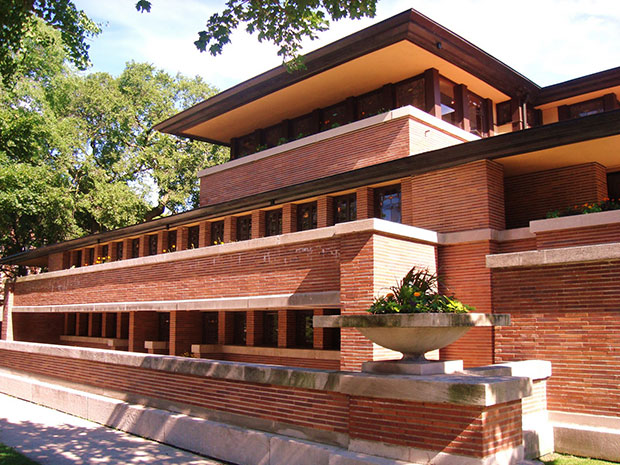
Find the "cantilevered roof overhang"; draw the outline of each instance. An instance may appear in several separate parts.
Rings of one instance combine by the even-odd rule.
[[[619,151],[620,143],[620,110],[617,110],[464,143],[387,162],[219,204],[199,208],[183,213],[115,230],[88,236],[24,252],[0,259],[0,263],[45,266],[49,254],[117,240],[213,218],[269,207],[275,204],[297,201],[312,197],[421,174],[484,159],[494,160],[504,166],[504,175],[509,176],[582,163],[597,162],[609,168],[620,167]]]
[[[282,65],[231,88],[156,125],[155,129],[163,132],[228,145],[231,139],[310,112],[314,110],[372,90],[390,82],[394,83],[419,74],[430,68],[437,68],[442,75],[458,83],[464,83],[475,93],[498,102],[517,96],[535,96],[540,90],[538,86],[506,65],[459,36],[414,10],[409,10],[310,53],[305,58],[306,70],[290,73]]]

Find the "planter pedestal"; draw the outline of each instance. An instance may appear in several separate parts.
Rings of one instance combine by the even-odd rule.
[[[463,370],[463,360],[433,361],[418,361],[396,360],[386,360],[384,361],[371,361],[362,363],[362,371],[367,373],[386,374],[419,375],[452,374]]]

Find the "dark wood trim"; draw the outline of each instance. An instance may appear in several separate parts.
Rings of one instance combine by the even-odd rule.
[[[282,65],[235,86],[156,125],[155,129],[169,134],[183,135],[183,131],[196,125],[296,83],[359,57],[404,40],[408,40],[474,75],[509,96],[525,94],[537,94],[539,90],[538,86],[506,65],[440,25],[414,10],[408,10],[395,16],[319,49],[306,55],[305,62],[306,70],[289,73]],[[437,47],[438,42],[442,44],[441,48]]]
[[[610,69],[549,86],[542,88],[535,99],[533,103],[537,106],[556,101],[616,86],[620,86],[620,67]]]
[[[170,227],[176,227],[190,222],[240,213],[306,198],[381,182],[396,180],[407,176],[421,174],[485,159],[496,159],[620,134],[620,109],[520,131],[495,136],[419,154],[414,157],[407,157],[332,176],[311,181],[219,204],[200,208],[140,224],[51,245],[20,253],[0,259],[0,263],[13,264],[30,264],[30,261],[57,252],[91,246],[98,243],[114,241],[133,235],[140,235]]]
[[[570,115],[569,106],[567,105],[562,105],[557,107],[558,119],[560,121],[570,120]]]
[[[468,132],[470,131],[469,108],[468,91],[466,85],[460,84],[454,87],[455,104],[456,120],[457,125],[462,129]],[[482,128],[479,129],[483,130]]]
[[[495,125],[493,107],[493,101],[487,98],[483,100],[483,104],[485,105],[486,119],[484,123],[485,125],[484,129],[483,129],[485,137],[489,137],[494,135],[494,127]]]
[[[604,106],[604,110],[607,111],[611,111],[619,108],[620,106],[617,98],[615,94],[613,93],[608,93],[610,94],[606,94],[603,96]]]
[[[425,111],[435,117],[441,118],[441,100],[439,82],[439,71],[433,68],[429,68],[424,73],[425,97]]]
[[[512,98],[510,101],[511,112],[512,118],[512,131],[519,131],[525,128],[525,116],[523,111],[523,107],[520,100],[516,98]]]

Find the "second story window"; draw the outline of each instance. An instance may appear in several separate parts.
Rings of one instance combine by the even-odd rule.
[[[272,210],[266,212],[265,217],[265,236],[271,236],[278,235],[282,233],[282,209]]]
[[[234,312],[233,319],[233,344],[238,345],[246,345],[246,312],[239,312]]]
[[[334,224],[345,222],[357,220],[356,209],[356,194],[352,194],[335,197],[333,201],[334,209]]]
[[[73,266],[77,268],[82,266],[82,250],[78,250],[75,254],[75,259],[73,265]]]
[[[131,258],[138,258],[140,254],[140,238],[136,238],[131,240]]]
[[[400,185],[395,185],[382,188],[375,190],[375,216],[386,220],[401,223],[401,192]]]
[[[243,240],[247,240],[251,239],[252,225],[252,219],[251,215],[247,215],[242,217],[238,217],[236,221],[236,239],[240,241]]]
[[[197,225],[189,228],[188,229],[188,249],[194,249],[199,247],[199,226]]]
[[[116,260],[123,260],[124,248],[124,244],[122,241],[116,243]]]
[[[297,230],[300,231],[308,230],[312,229],[316,229],[317,225],[317,202],[309,202],[311,203],[302,204],[297,206]]]
[[[93,248],[89,248],[86,250],[85,265],[91,265],[95,264],[95,249]]]
[[[203,312],[203,337],[202,342],[206,344],[218,344],[218,335],[219,321],[217,312]]]
[[[177,250],[177,230],[172,230],[174,231],[168,231],[167,236],[167,251],[169,252],[173,252]]]
[[[264,313],[263,320],[263,345],[266,346],[276,347],[278,344],[278,311],[270,311]]]
[[[224,221],[218,221],[211,223],[211,240],[212,244],[219,244],[223,243],[224,233]]]
[[[305,311],[295,311],[295,332],[296,330],[295,343],[296,347],[313,348],[313,334],[314,334],[312,321],[313,319],[313,310]]]
[[[148,249],[149,255],[155,255],[157,254],[158,242],[158,238],[156,234],[154,234],[148,236]]]

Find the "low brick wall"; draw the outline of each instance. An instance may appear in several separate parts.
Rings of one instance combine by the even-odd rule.
[[[516,459],[501,463],[515,463],[522,454],[521,399],[532,393],[529,379],[506,376],[466,376],[396,377],[273,367],[182,358],[2,341],[0,345],[0,366],[15,373],[25,373],[89,391],[160,408],[193,414],[237,425],[334,445],[358,452],[378,454],[395,459],[408,460],[421,452],[454,456],[454,463],[481,463],[498,454]]]

